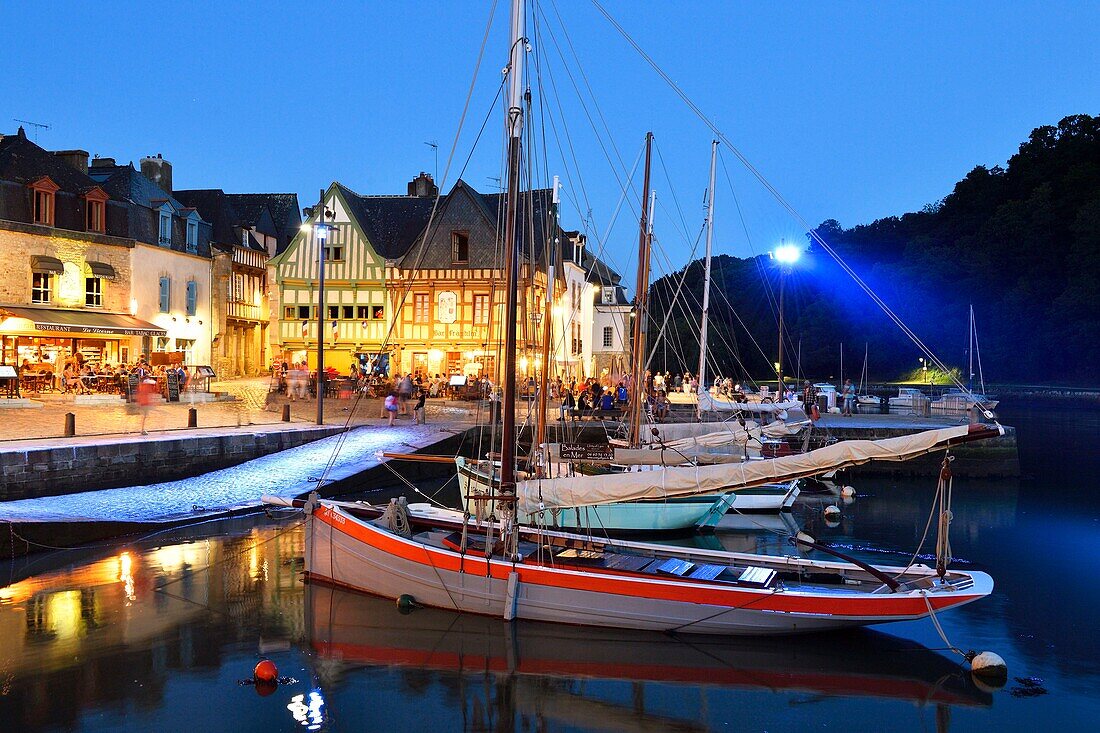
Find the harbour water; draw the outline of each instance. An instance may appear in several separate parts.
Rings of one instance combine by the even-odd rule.
[[[1100,593],[1092,579],[1094,549],[1100,542],[1100,511],[1092,486],[1100,467],[1100,409],[1026,408],[1003,403],[1002,419],[1017,427],[1023,478],[997,481],[955,480],[952,545],[958,563],[990,572],[998,583],[992,597],[941,617],[945,634],[958,648],[995,651],[1009,662],[1009,684],[994,692],[977,685],[927,620],[850,633],[788,638],[723,640],[516,623],[430,610],[401,614],[392,602],[301,584],[302,535],[298,518],[290,514],[215,521],[131,542],[41,556],[0,570],[0,719],[4,731],[160,731],[429,730],[601,731],[808,730],[879,731],[1093,729],[1100,716],[1100,641],[1093,629]],[[925,530],[935,481],[855,477],[858,498],[843,506],[840,522],[825,521],[823,506],[840,500],[805,497],[791,519],[812,535],[875,562],[904,564]],[[754,518],[741,529],[701,540],[736,549],[787,554],[780,521]],[[284,680],[273,691],[246,683],[261,656],[275,661]]]

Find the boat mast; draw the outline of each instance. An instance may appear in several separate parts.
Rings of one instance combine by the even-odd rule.
[[[714,199],[715,191],[717,140],[712,140],[712,152],[710,166],[706,243],[705,248],[705,258],[704,281],[700,335],[700,355],[697,376],[699,387],[697,393],[698,417],[702,421],[704,409],[701,396],[706,392],[705,383],[709,300],[711,277],[711,267],[714,214]]]
[[[547,260],[547,274],[545,299],[542,317],[542,366],[539,387],[539,402],[538,406],[536,442],[531,453],[532,457],[536,455],[535,451],[543,453],[546,440],[546,428],[548,420],[548,376],[550,365],[550,345],[552,334],[551,320],[555,278],[555,259],[560,245],[559,236],[559,177],[555,175],[553,181],[552,204],[552,215],[546,244]],[[545,474],[545,468],[549,463],[549,454],[543,454],[541,463],[537,467],[540,476]]]
[[[638,447],[641,442],[641,419],[645,394],[645,322],[647,310],[649,269],[649,256],[651,232],[648,206],[650,185],[652,132],[646,132],[646,148],[639,235],[639,253],[636,286],[633,359],[633,402],[631,406],[631,418],[629,439],[631,447]]]
[[[969,374],[967,389],[968,393],[972,393],[974,370],[973,366],[974,354],[974,316],[972,303],[969,307],[968,342]]]
[[[503,406],[500,492],[505,499],[515,496],[515,422],[518,283],[517,218],[520,183],[522,149],[523,113],[523,62],[526,49],[524,7],[524,0],[512,0],[508,106],[506,125],[508,137],[508,172],[505,220],[503,234],[506,287],[503,387]],[[504,502],[506,511],[514,514],[514,505]]]

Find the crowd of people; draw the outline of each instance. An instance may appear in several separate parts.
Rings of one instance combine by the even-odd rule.
[[[144,356],[130,364],[100,364],[87,361],[78,352],[57,365],[47,362],[32,364],[27,358],[21,362],[19,372],[27,387],[41,391],[47,389],[75,395],[98,393],[113,393],[127,395],[132,391],[130,378],[136,376],[139,384],[149,380],[167,394],[167,378],[170,374],[179,380],[180,391],[184,390],[192,377],[189,369],[181,364],[162,365],[152,366]],[[29,380],[34,380],[35,384],[30,384]]]

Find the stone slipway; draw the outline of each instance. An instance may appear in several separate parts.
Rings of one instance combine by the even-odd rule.
[[[0,502],[132,485],[139,482],[158,483],[195,476],[305,444],[342,431],[340,426],[318,426],[300,423],[279,423],[274,425],[159,431],[145,436],[133,433],[82,437],[0,442]]]
[[[169,526],[258,508],[263,494],[292,497],[307,493],[317,485],[315,479],[324,473],[326,495],[368,489],[373,485],[396,484],[398,478],[375,471],[385,460],[379,454],[384,451],[414,452],[434,445],[433,453],[447,443],[451,455],[461,442],[463,430],[435,425],[354,428],[305,444],[191,478],[0,503],[0,522],[9,523],[10,532],[0,531],[0,556],[17,555],[44,549],[69,547],[109,537],[149,531],[150,526]],[[402,463],[402,474],[416,480],[424,476],[416,474],[432,466],[436,472],[441,464]]]

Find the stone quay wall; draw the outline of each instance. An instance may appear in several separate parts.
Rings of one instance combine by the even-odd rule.
[[[258,457],[291,448],[341,432],[341,426],[325,426],[292,430],[262,431],[245,429],[217,434],[143,437],[126,440],[110,440],[57,447],[7,445],[0,448],[0,501],[61,495],[91,490],[155,483],[186,478],[239,464]]]

